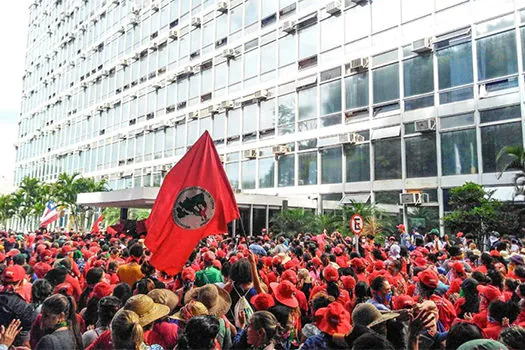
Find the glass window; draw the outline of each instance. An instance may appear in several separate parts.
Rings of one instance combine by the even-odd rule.
[[[228,178],[233,189],[235,189],[239,188],[239,175],[238,173],[239,169],[239,165],[238,161],[233,163],[227,163],[225,166],[225,170]]]
[[[281,96],[278,99],[278,118],[279,132],[281,135],[290,133],[294,132],[295,128],[295,115],[296,111],[295,100],[295,93]]]
[[[466,113],[468,114],[463,114],[459,115],[443,117],[440,118],[440,129],[444,129],[457,127],[469,125],[473,125],[474,123],[474,113]]]
[[[307,120],[312,119],[317,117],[317,86],[313,87],[308,89],[302,90],[298,92],[298,106],[299,104],[298,113],[298,120]]]
[[[370,181],[370,143],[362,143],[364,144],[352,145],[345,147],[346,163],[346,182],[351,182]]]
[[[336,148],[324,149],[321,152],[321,157],[322,175],[321,182],[322,184],[335,183],[342,183],[342,150],[341,146]]]
[[[201,78],[202,94],[213,91],[212,90],[212,77],[213,71],[211,68],[206,70],[201,71]]]
[[[199,134],[198,125],[198,119],[197,119],[190,121],[188,124],[188,139],[187,144],[189,145],[193,145],[198,138]]]
[[[293,154],[283,156],[279,157],[278,162],[278,186],[281,187],[294,186],[295,170],[295,155]]]
[[[475,129],[467,129],[469,130],[464,130],[442,133],[441,136],[442,172],[443,176],[451,175],[472,174],[476,174],[478,170],[476,131]]]
[[[523,64],[525,67],[525,27],[522,27],[521,30],[521,38],[522,56]],[[522,17],[524,13],[525,15],[525,12],[522,11]]]
[[[258,21],[258,15],[259,1],[257,0],[248,0],[245,5],[245,26],[248,26]]]
[[[399,69],[398,64],[391,65],[373,70],[373,90],[374,98],[373,96],[374,103],[380,103],[393,100],[399,99]]]
[[[478,73],[479,81],[517,73],[518,69],[517,64],[517,56],[515,38],[515,32],[512,31],[507,32],[487,37],[477,41],[477,51]]]
[[[399,137],[394,139],[387,139],[374,142],[374,160],[375,180],[401,179],[401,145]]]
[[[298,154],[298,168],[299,174],[298,185],[313,185],[317,184],[317,151],[312,152],[302,153]]]
[[[225,135],[225,117],[224,113],[220,113],[222,114],[218,114],[213,117],[213,139],[215,140],[219,140],[224,139]]]
[[[405,139],[407,178],[437,176],[436,149],[436,141],[435,134],[430,134],[428,135],[418,136]]]
[[[328,19],[321,22],[321,51],[323,52],[331,49],[342,44],[340,35],[334,35],[334,33],[341,33],[343,29],[342,26],[342,16],[333,16]]]
[[[236,109],[228,112],[227,127],[227,132],[228,138],[239,136],[240,132],[241,114],[241,109]]]
[[[279,40],[279,68],[290,64],[296,62],[296,48],[295,41],[296,35],[287,35]]]
[[[242,28],[243,18],[243,6],[241,5],[229,11],[230,13],[230,34],[235,32],[241,29]]]
[[[370,10],[368,6],[354,6],[351,10],[345,11],[345,42],[350,42],[364,37],[370,35]]]
[[[243,107],[243,135],[245,135],[251,133],[255,133],[257,130],[257,117],[258,105],[256,104],[250,104],[252,105],[247,105]]]
[[[398,25],[400,18],[400,7],[399,0],[375,0],[372,4],[372,29],[374,33],[390,28],[394,26]]]
[[[197,28],[190,32],[190,53],[193,53],[199,50],[200,50],[201,43],[200,45],[201,39],[201,28]]]
[[[499,171],[499,164],[497,164],[497,157],[503,147],[508,146],[523,145],[522,138],[521,123],[512,123],[504,124],[482,127],[481,130],[482,154],[483,164],[483,172],[486,173],[495,172]],[[502,159],[502,163],[507,159]]]
[[[463,44],[454,46],[437,51],[439,82],[439,88],[444,89],[456,86],[472,83],[473,79],[472,60],[472,46],[470,42]]]
[[[260,102],[260,113],[259,130],[266,130],[275,128],[275,99],[264,101]]]
[[[411,59],[404,61],[404,89],[405,97],[421,94],[433,91],[434,87],[433,74],[433,57],[430,53],[426,55],[421,55]]]
[[[261,1],[261,7],[262,5],[261,12],[262,18],[265,18],[273,14],[277,11],[278,4],[278,0],[264,0],[266,1]]]
[[[244,58],[245,58],[244,67],[244,79],[247,79],[253,77],[257,75],[259,70],[258,67],[258,57],[259,49],[256,49],[249,52],[245,53]]]
[[[226,86],[227,78],[228,67],[226,63],[222,63],[216,66],[215,67],[215,89],[219,89],[222,88]]]
[[[209,21],[208,23],[204,24],[202,32],[203,32],[203,47],[207,47],[207,46],[212,44],[214,40],[214,34],[213,21]]]
[[[276,55],[275,51],[276,45],[276,41],[261,47],[261,73],[263,73],[276,69]]]
[[[229,85],[231,85],[240,82],[242,79],[242,60],[239,56],[237,59],[230,60],[229,63]]]
[[[320,98],[321,96],[321,116],[325,115],[341,112],[342,106],[341,79],[335,81],[321,85]]]
[[[313,25],[299,31],[299,60],[316,55],[318,50],[317,47],[318,38],[317,37],[318,29],[318,25]]]
[[[346,109],[350,109],[368,106],[369,102],[369,85],[368,72],[354,75],[345,78],[346,107]]]
[[[259,160],[259,177],[258,175],[259,182],[259,188],[270,188],[274,187],[274,171],[275,163],[274,158],[264,158]]]
[[[520,105],[512,105],[514,106],[509,106],[501,108],[480,111],[480,123],[484,123],[507,120],[521,117],[521,112]]]
[[[227,14],[223,14],[216,18],[216,23],[215,27],[216,29],[216,33],[215,38],[217,41],[226,37],[227,37],[228,33],[228,16]]]
[[[256,175],[256,160],[250,160],[246,161],[242,161],[242,188],[245,189],[255,189]]]

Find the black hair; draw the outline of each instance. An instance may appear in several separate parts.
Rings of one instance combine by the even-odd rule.
[[[497,270],[493,269],[489,269],[487,273],[487,276],[490,280],[489,284],[490,284],[500,289],[500,290],[503,289],[503,284],[504,278],[502,274]]]
[[[143,249],[142,245],[138,244],[135,244],[130,247],[129,252],[130,256],[137,258],[141,258],[143,254]]]
[[[118,283],[113,290],[112,295],[116,297],[121,301],[121,305],[124,305],[128,299],[132,296],[132,291],[130,286],[126,283]]]
[[[363,303],[367,301],[368,300],[370,296],[370,292],[369,287],[364,281],[358,281],[356,284],[355,290],[356,302],[355,304]]]
[[[475,271],[471,274],[471,278],[475,279],[480,284],[485,284],[489,281],[487,281],[487,277],[480,271]]]
[[[315,297],[312,301],[312,314],[316,314],[315,313],[318,309],[327,307],[331,302],[329,298],[324,295],[320,295],[319,297]]]
[[[390,350],[394,350],[393,345],[384,337],[376,333],[369,332],[362,335],[356,339],[353,343],[352,350],[362,350],[377,349]]]
[[[461,250],[459,246],[455,245],[451,245],[447,250],[451,257],[459,256],[461,254]]]
[[[102,327],[108,327],[112,319],[121,306],[121,302],[117,297],[113,296],[108,296],[101,298],[97,305],[98,313],[98,325]]]
[[[508,304],[506,302],[499,300],[494,300],[489,304],[488,311],[488,315],[501,324],[503,319],[503,318],[508,317],[509,312],[508,308]]]
[[[370,288],[372,291],[379,291],[383,286],[385,281],[387,281],[385,277],[381,276],[379,276],[375,278],[371,281]]]
[[[493,260],[489,253],[484,252],[484,253],[481,254],[480,260],[482,264],[483,265],[488,269],[492,268]]]
[[[521,266],[516,266],[514,270],[514,274],[518,277],[521,278],[525,278],[525,267],[520,265]]]
[[[13,257],[13,263],[16,265],[24,266],[26,262],[26,256],[23,254],[18,254]]]
[[[374,249],[372,252],[373,257],[377,260],[384,260],[381,252],[379,249]]]
[[[104,273],[103,269],[101,268],[96,267],[89,269],[86,274],[86,283],[89,285],[94,285],[100,281]]]
[[[53,291],[53,287],[48,280],[44,279],[38,279],[33,283],[31,291],[32,297],[32,303],[35,308],[42,304],[46,298],[50,296]]]
[[[215,346],[214,341],[219,331],[219,321],[215,316],[209,315],[202,315],[200,316],[196,316],[191,318],[186,326],[182,335],[177,339],[177,349],[213,349]]]
[[[146,261],[142,263],[141,267],[141,271],[144,276],[148,276],[154,274],[155,272],[155,267],[154,267],[148,262]]]
[[[340,291],[338,286],[336,282],[327,281],[327,285],[326,290],[327,290],[327,294],[337,300],[338,299],[340,295]]]
[[[461,312],[457,315],[462,319],[465,313],[478,313],[479,311],[480,298],[477,290],[477,286],[480,285],[478,281],[472,278],[467,278],[462,282],[461,287],[463,291],[465,302],[461,307]]]
[[[59,267],[52,269],[46,273],[45,278],[45,279],[49,281],[53,288],[62,283],[65,281],[67,274],[67,270],[63,267]]]
[[[523,344],[525,343],[525,329],[521,327],[517,326],[510,326],[512,327],[505,328],[501,331],[499,339],[500,343],[501,342],[505,345],[510,349],[518,349],[523,348]]]
[[[71,296],[65,296],[61,294],[54,294],[46,299],[43,304],[42,310],[45,310],[51,314],[56,315],[63,313],[65,314],[66,321],[69,327],[68,331],[71,335],[75,344],[75,349],[83,349],[82,336],[81,338],[80,328],[76,316],[76,306],[74,301]]]
[[[287,329],[287,326],[289,317],[291,310],[290,308],[284,305],[280,304],[276,304],[276,305],[269,309],[268,311],[272,313],[276,318],[283,329]]]
[[[238,284],[249,283],[253,281],[252,277],[251,268],[250,262],[246,258],[242,258],[233,264],[230,271],[230,277],[234,282]]]
[[[452,326],[448,333],[446,340],[446,350],[454,350],[458,348],[463,344],[471,340],[482,339],[483,337],[482,331],[476,324],[464,322],[458,322]]]

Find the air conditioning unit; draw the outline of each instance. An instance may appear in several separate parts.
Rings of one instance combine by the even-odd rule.
[[[368,2],[368,0],[349,0],[352,2],[356,4],[360,4],[363,3]]]
[[[197,65],[193,67],[192,72],[193,74],[197,74],[200,73],[201,69],[201,66],[199,65]]]
[[[272,147],[272,151],[274,155],[281,156],[279,155],[284,155],[290,152],[290,150],[288,146],[284,145],[280,145]]]
[[[419,121],[414,122],[415,131],[418,132],[426,132],[435,131],[436,127],[436,121],[433,119],[429,119],[425,120]]]
[[[159,11],[159,6],[158,2],[153,2],[151,5],[151,11],[155,12]]]
[[[171,83],[176,81],[177,79],[177,75],[175,74],[173,74],[169,76],[166,80]]]
[[[192,66],[188,66],[183,69],[184,70],[179,71],[177,75],[178,77],[192,75],[193,73],[193,68]]]
[[[328,14],[333,15],[334,15],[341,12],[341,10],[342,4],[340,0],[336,0],[329,3],[327,5],[325,9]]]
[[[86,89],[88,87],[88,83],[87,82],[83,82],[79,85],[83,88]]]
[[[129,65],[129,61],[126,59],[122,59],[119,63],[119,65],[125,67]]]
[[[118,135],[120,136],[118,136],[120,140],[124,140],[127,139],[127,135],[122,133],[120,134]]]
[[[195,119],[199,118],[199,111],[195,111],[193,112],[189,112],[188,114],[188,118],[191,119]]]
[[[230,100],[226,100],[228,101],[223,101],[221,104],[221,108],[227,110],[229,110],[233,108],[234,106],[234,102]]]
[[[220,1],[217,5],[217,11],[221,12],[222,13],[226,13],[228,10],[228,5],[227,1]]]
[[[432,51],[432,47],[433,43],[431,38],[425,38],[423,39],[417,40],[413,42],[412,43],[411,47],[411,51],[417,53],[423,53],[427,52]]]
[[[179,36],[179,31],[177,30],[170,30],[169,33],[169,38],[173,40],[177,40]]]
[[[354,144],[361,143],[365,141],[365,137],[357,133],[347,133],[343,134],[339,134],[339,142],[343,144]]]
[[[112,105],[108,103],[106,104],[104,104],[103,107],[105,110],[108,110],[112,108]]]
[[[229,48],[225,49],[224,49],[222,53],[222,56],[228,59],[232,59],[236,57],[239,53],[237,50]]]
[[[429,197],[428,193],[401,193],[399,198],[400,204],[409,205],[418,205],[429,202]]]
[[[248,150],[244,150],[243,153],[243,158],[249,159],[253,159],[257,158],[258,154],[258,153],[255,149],[252,149]]]
[[[99,111],[104,111],[105,109],[103,105],[101,105],[97,107],[96,110]]]
[[[155,52],[158,48],[158,43],[156,42],[152,42],[149,48],[148,49],[153,52],[154,50]]]
[[[109,71],[107,70],[103,70],[101,73],[102,76],[107,77],[109,75]]]
[[[266,100],[269,96],[269,91],[265,89],[257,91],[256,91],[254,95],[254,98],[258,100]]]
[[[219,113],[220,106],[218,105],[212,105],[208,107],[208,113],[211,114],[215,114]]]
[[[353,70],[362,70],[368,68],[369,60],[366,56],[366,58],[361,58],[353,59],[350,63],[350,69]]]
[[[291,20],[283,22],[282,29],[285,32],[290,34],[295,32],[296,30],[296,21],[294,20]]]
[[[151,87],[156,90],[160,89],[161,87],[162,89],[162,84],[159,82],[152,84]]]
[[[200,27],[201,25],[201,18],[197,17],[193,18],[192,17],[191,24],[194,27]]]
[[[139,21],[139,19],[134,15],[133,15],[129,17],[128,22],[127,24],[133,26],[134,26],[138,25]]]

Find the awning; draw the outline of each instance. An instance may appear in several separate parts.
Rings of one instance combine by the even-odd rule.
[[[341,206],[345,205],[349,205],[353,203],[367,203],[370,199],[370,193],[354,193],[350,194],[344,195],[340,202]]]

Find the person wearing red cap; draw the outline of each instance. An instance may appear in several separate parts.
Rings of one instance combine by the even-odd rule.
[[[214,262],[216,258],[215,254],[211,251],[207,251],[202,255],[202,259],[204,266],[204,268],[196,273],[195,285],[198,287],[208,284],[223,283],[224,281],[221,271],[214,266]]]
[[[306,314],[308,310],[308,303],[305,295],[301,290],[297,288],[298,280],[297,275],[294,271],[290,270],[285,270],[281,277],[281,281],[285,281],[285,280],[289,281],[294,284],[295,288],[296,286],[295,296],[299,303],[299,307],[304,314]]]
[[[491,285],[478,285],[477,288],[480,297],[479,312],[471,317],[464,317],[468,320],[472,320],[476,324],[482,329],[487,328],[488,326],[487,317],[488,319],[488,308],[490,303],[496,300],[502,300],[502,294],[500,289],[495,286]]]
[[[439,312],[439,320],[446,331],[448,331],[454,319],[457,317],[455,309],[452,303],[447,299],[440,296],[435,293],[439,283],[439,277],[436,272],[428,268],[419,273],[417,277],[419,281],[418,283],[419,295],[415,297],[417,302],[421,302],[425,300],[432,300],[436,305]]]
[[[330,349],[341,348],[333,342],[332,336],[335,334],[346,334],[351,331],[350,320],[350,314],[339,302],[333,302],[326,307],[318,309],[315,313],[316,325],[321,332],[320,334],[309,337],[302,346],[301,349],[305,350],[316,349]]]
[[[7,267],[6,267],[2,274],[2,282],[0,286],[0,325],[7,327],[13,319],[19,319],[21,322],[22,331],[17,335],[14,342],[15,346],[20,346],[29,340],[29,334],[32,325],[37,316],[37,313],[32,306],[23,299],[16,291],[17,286],[21,284],[25,277],[26,273],[23,267],[18,265],[12,265]]]

